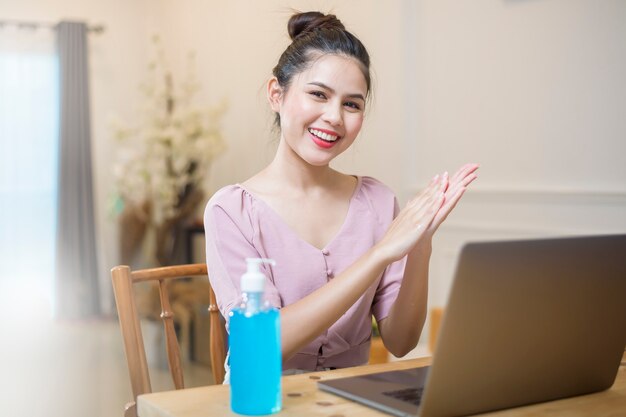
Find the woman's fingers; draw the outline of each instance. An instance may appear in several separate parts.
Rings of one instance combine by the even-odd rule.
[[[455,183],[450,186],[447,195],[448,193],[451,195],[455,193],[459,188],[464,187],[468,187],[472,182],[478,178],[477,174],[476,173],[472,173]]]
[[[442,174],[438,174],[433,177],[427,187],[407,203],[407,206],[421,206],[427,200],[435,193],[443,187],[442,182],[447,182],[447,177],[446,173]]]
[[[457,204],[460,199],[466,190],[466,187],[462,187],[456,191],[456,193],[448,198],[445,203],[442,207],[437,213],[431,224],[433,231],[436,230],[447,217]]]
[[[449,179],[449,175],[447,171],[442,174],[438,175],[438,179],[434,185],[433,185],[435,189],[436,192],[440,191],[444,191],[447,189],[450,182]]]
[[[432,222],[430,229],[433,234],[441,224],[455,207],[469,185],[478,178],[476,171],[479,167],[479,165],[474,163],[468,163],[459,168],[450,180],[450,184],[445,193],[445,200]]]
[[[473,173],[472,173],[466,177],[461,181],[461,185],[464,187],[466,187],[474,181],[474,180],[478,178],[477,174]]]
[[[416,234],[413,238],[413,244],[418,241],[425,231],[429,229],[445,201],[445,197],[443,192],[438,192],[434,194],[419,207],[414,210],[411,214],[411,222],[414,228],[415,227],[414,231]]]
[[[445,201],[445,197],[444,192],[440,189],[433,188],[427,195],[423,193],[412,201],[403,209],[392,223],[389,229],[383,238],[379,243],[386,253],[394,260],[400,259],[408,253],[417,243],[426,234]],[[437,187],[441,188],[441,184],[437,184]]]
[[[382,243],[392,251],[394,257],[403,257],[425,234],[432,235],[453,209],[464,193],[467,186],[477,178],[475,171],[479,168],[477,164],[464,164],[451,178],[447,172],[435,175],[424,189],[410,201],[394,221],[384,238]]]
[[[451,182],[457,182],[462,178],[467,176],[475,171],[479,168],[479,165],[475,163],[467,163],[460,167],[455,174],[451,177]]]
[[[466,187],[477,178],[475,171],[479,168],[478,164],[465,164],[456,172],[450,181],[450,185],[449,189],[452,191],[456,191],[460,187]]]

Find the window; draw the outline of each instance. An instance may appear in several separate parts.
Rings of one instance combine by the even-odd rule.
[[[51,314],[53,306],[57,172],[58,138],[58,75],[53,33],[37,33],[21,30],[11,32],[4,28],[0,34],[0,298],[7,307],[23,312]]]

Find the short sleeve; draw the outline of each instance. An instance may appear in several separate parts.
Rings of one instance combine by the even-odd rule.
[[[228,314],[238,303],[240,299],[240,279],[246,268],[245,258],[260,257],[259,252],[254,245],[255,232],[251,219],[252,203],[244,190],[235,186],[229,186],[217,192],[207,204],[204,214],[204,222],[206,242],[206,261],[210,283],[215,293],[219,309],[224,318],[228,321]],[[265,290],[265,297],[274,307],[280,308],[281,304],[278,292],[270,279],[266,279]],[[263,267],[262,271],[268,278],[270,271]]]
[[[372,304],[372,312],[377,322],[387,317],[391,308],[395,301],[399,292],[403,277],[406,263],[406,256],[404,258],[389,265],[385,270],[377,288]],[[394,204],[393,219],[397,216],[400,210],[397,199],[394,196]]]

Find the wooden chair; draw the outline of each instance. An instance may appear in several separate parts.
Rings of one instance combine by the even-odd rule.
[[[183,372],[180,350],[174,324],[174,314],[170,303],[169,288],[175,279],[196,276],[206,276],[208,281],[207,268],[205,264],[190,264],[132,271],[128,266],[116,266],[111,271],[113,287],[131,382],[133,401],[126,404],[124,417],[133,417],[137,416],[136,403],[138,395],[152,392],[146,356],[136,301],[135,284],[143,282],[157,282],[161,308],[160,316],[164,324],[168,363],[175,389],[184,389]],[[217,306],[214,291],[209,287],[209,309],[210,331],[209,340],[211,368],[215,382],[221,384],[224,378],[225,345],[224,326]]]
[[[444,313],[444,307],[433,307],[430,311],[430,320],[429,343],[429,349],[432,355],[435,351],[436,343]]]

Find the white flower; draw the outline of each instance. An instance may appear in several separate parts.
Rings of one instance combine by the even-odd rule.
[[[137,123],[128,124],[118,121],[113,125],[114,135],[120,146],[118,160],[114,170],[118,192],[123,200],[131,204],[140,204],[148,200],[152,207],[152,220],[156,225],[176,215],[180,197],[188,186],[202,187],[210,164],[226,147],[221,134],[219,124],[226,109],[226,101],[210,108],[193,107],[193,97],[200,87],[192,67],[189,71],[186,78],[181,84],[179,94],[175,91],[172,78],[166,64],[159,37],[155,37],[156,57],[148,66],[148,80],[139,86],[145,100],[140,109]],[[193,55],[190,60],[193,64]]]

